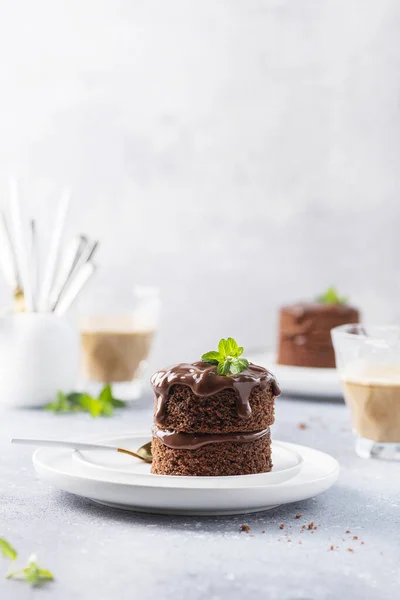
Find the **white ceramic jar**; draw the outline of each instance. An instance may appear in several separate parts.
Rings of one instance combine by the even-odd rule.
[[[17,407],[40,407],[56,399],[57,391],[70,392],[74,387],[78,378],[80,348],[78,331],[69,319],[49,313],[22,313],[0,317],[0,406]]]

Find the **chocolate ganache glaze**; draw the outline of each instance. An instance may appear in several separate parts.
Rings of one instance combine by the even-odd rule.
[[[243,433],[208,434],[186,433],[173,431],[163,430],[153,427],[152,432],[153,436],[159,439],[165,445],[172,449],[183,449],[194,450],[208,444],[229,442],[250,443],[270,434],[269,428],[257,432]]]
[[[242,418],[250,418],[251,410],[249,399],[252,389],[258,386],[263,390],[271,383],[273,396],[280,396],[280,389],[272,373],[262,367],[250,363],[248,367],[239,374],[232,376],[223,376],[218,374],[216,366],[200,361],[191,364],[187,363],[181,363],[170,368],[156,372],[151,378],[151,383],[157,399],[157,407],[155,413],[155,424],[162,425],[166,415],[166,404],[169,392],[173,385],[179,384],[189,386],[195,395],[203,397],[211,396],[225,389],[233,389],[236,393],[236,403],[238,416]]]

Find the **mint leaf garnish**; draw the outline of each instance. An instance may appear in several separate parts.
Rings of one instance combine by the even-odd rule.
[[[219,352],[215,351],[211,351],[202,355],[202,361],[211,364],[218,364],[221,356]]]
[[[36,555],[31,555],[25,568],[17,570],[18,571],[9,572],[6,576],[7,579],[16,579],[24,581],[34,587],[44,584],[45,582],[52,581],[54,578],[52,574],[49,570],[43,569],[38,565]]]
[[[232,338],[225,339],[221,339],[218,345],[218,351],[211,351],[202,355],[202,361],[208,364],[216,365],[218,374],[223,376],[236,375],[240,373],[248,367],[249,364],[246,358],[240,358],[243,353],[244,349],[238,345],[236,341]]]
[[[248,367],[249,363],[248,363],[247,359],[241,358],[233,358],[231,362],[230,369],[230,370],[232,374],[237,374],[241,372]]]
[[[0,538],[0,552],[2,556],[11,560],[16,560],[17,556],[18,556],[17,551],[13,548],[9,542],[2,538]]]
[[[58,413],[63,413],[86,412],[95,418],[99,416],[112,416],[115,408],[122,408],[127,405],[124,401],[114,398],[112,394],[112,390],[110,385],[106,385],[100,393],[99,397],[95,398],[86,393],[74,392],[67,394],[59,391],[57,395],[57,399],[53,402],[45,406],[44,409]]]
[[[334,286],[331,286],[321,295],[316,298],[317,302],[325,304],[339,304],[344,305],[348,304],[348,297],[340,297],[337,292]]]

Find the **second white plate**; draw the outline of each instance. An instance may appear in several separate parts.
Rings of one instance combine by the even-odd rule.
[[[338,371],[336,369],[314,368],[298,367],[294,366],[280,365],[275,362],[276,358],[274,353],[258,353],[247,357],[251,362],[268,368],[275,375],[280,386],[283,394],[299,396],[309,396],[322,399],[327,398],[342,398],[342,393]]]

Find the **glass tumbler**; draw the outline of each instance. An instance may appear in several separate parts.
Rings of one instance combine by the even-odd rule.
[[[123,400],[137,400],[141,394],[144,372],[147,366],[147,361],[157,327],[160,309],[160,297],[158,288],[137,286],[134,289],[131,312],[127,314],[94,314],[81,317],[80,322],[81,346],[81,367],[84,389],[93,394],[98,394],[104,384],[112,385],[113,395]]]
[[[336,358],[336,362],[341,378],[345,400],[351,411],[353,428],[356,436],[356,453],[363,458],[377,458],[393,460],[400,460],[400,326],[370,326],[353,324],[336,327],[331,332]]]

